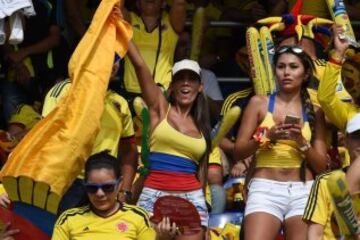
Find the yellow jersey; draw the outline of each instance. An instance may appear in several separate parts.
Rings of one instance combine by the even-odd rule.
[[[322,225],[324,228],[324,234],[322,239],[330,240],[331,239],[337,239],[332,229],[332,224],[338,225],[337,224],[334,213],[334,209],[329,191],[327,185],[327,181],[332,172],[328,172],[323,174],[317,176],[317,177],[313,184],[305,209],[303,217],[304,221],[310,222]]]
[[[69,209],[62,214],[60,216],[55,224],[53,233],[52,240],[98,240],[102,239],[111,240],[155,240],[156,234],[150,223],[148,214],[145,210],[139,207],[125,204],[115,213],[108,217],[102,217],[95,214],[89,206],[78,208]]]
[[[335,95],[337,84],[338,79],[341,74],[341,66],[330,62],[329,61],[326,65],[323,76],[324,81],[321,80],[319,85],[318,92],[318,99],[325,114],[330,121],[338,128],[345,132],[348,121],[352,119],[360,110],[357,106],[351,103],[342,101]]]
[[[167,13],[163,13],[161,20],[161,28],[157,27],[151,32],[147,31],[146,26],[141,17],[130,11],[130,19],[133,31],[133,41],[137,46],[141,55],[144,59],[152,74],[155,68],[156,72],[155,77],[155,82],[161,84],[166,89],[168,88],[172,77],[172,72],[171,72],[174,61],[174,54],[178,39],[178,35],[173,28],[170,22],[169,16]],[[135,93],[141,93],[141,91],[137,78],[135,70],[128,56],[126,56],[125,61],[124,84],[127,91]],[[158,60],[156,64],[156,57],[159,50]],[[161,31],[161,43],[159,43],[160,33]]]
[[[92,153],[93,154],[106,150],[110,150],[110,154],[117,157],[120,138],[125,139],[134,136],[133,122],[132,121],[131,113],[126,100],[115,92],[108,90],[105,97],[105,105],[101,119],[101,125],[100,130],[95,140]],[[43,113],[42,114],[44,117],[52,111],[61,99],[67,92],[70,88],[71,82],[66,80],[55,85],[47,94],[44,103]]]
[[[32,106],[24,104],[20,104],[12,114],[9,121],[9,124],[19,124],[21,125],[27,130],[31,129],[35,124],[41,120],[41,115],[37,112],[36,112]]]

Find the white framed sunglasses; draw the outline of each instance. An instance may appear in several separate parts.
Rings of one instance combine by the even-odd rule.
[[[295,45],[291,46],[283,46],[277,49],[276,53],[280,54],[288,52],[291,52],[296,54],[300,54],[304,52],[304,49],[302,47]]]

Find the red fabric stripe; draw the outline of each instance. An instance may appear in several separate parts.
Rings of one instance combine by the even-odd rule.
[[[189,191],[196,190],[201,188],[201,184],[194,174],[182,173],[173,172],[167,171],[157,171],[155,170],[150,172],[145,181],[144,186],[147,187],[167,191]]]

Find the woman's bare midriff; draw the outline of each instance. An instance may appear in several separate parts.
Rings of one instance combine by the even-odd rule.
[[[255,168],[254,171],[252,178],[261,178],[278,181],[284,182],[295,181],[303,181],[300,177],[300,168]],[[314,178],[312,172],[308,168],[304,171],[306,171],[306,181],[313,180]]]

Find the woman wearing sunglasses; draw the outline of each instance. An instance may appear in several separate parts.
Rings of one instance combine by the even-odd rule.
[[[310,79],[312,78],[314,66],[310,57],[298,46],[284,46],[278,49],[274,57],[275,73],[279,91],[271,96],[253,96],[244,112],[241,125],[238,132],[235,147],[235,158],[241,160],[253,155],[255,167],[249,186],[248,198],[246,204],[244,224],[245,239],[274,239],[283,225],[286,239],[306,239],[306,225],[302,220],[302,216],[313,181],[315,175],[326,169],[326,147],[324,139],[324,116],[321,110],[314,108],[310,101],[309,95],[306,89]]]
[[[53,240],[63,240],[78,239],[95,240],[104,239],[108,240],[129,239],[137,239],[150,240],[155,239],[156,234],[150,223],[147,212],[143,208],[120,203],[117,199],[117,195],[120,189],[119,184],[120,174],[115,165],[116,159],[105,151],[100,153],[93,155],[87,160],[85,167],[85,181],[84,185],[89,202],[89,204],[79,208],[70,209],[61,214],[54,227]]]

